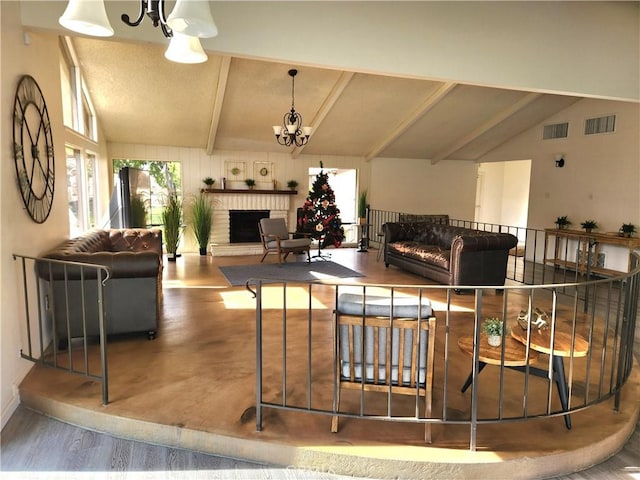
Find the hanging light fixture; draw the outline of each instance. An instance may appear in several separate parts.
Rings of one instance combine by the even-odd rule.
[[[104,4],[102,0],[93,1],[83,0],[69,0],[66,8],[63,14],[59,19],[59,23],[66,28],[73,31],[91,36],[106,37],[113,36],[114,31],[109,22],[106,12]]]
[[[126,24],[133,27],[140,25],[146,13],[155,27],[160,27],[164,36],[172,39],[165,55],[167,59],[181,63],[200,63],[207,60],[207,56],[202,47],[199,39],[214,37],[218,34],[218,30],[212,18],[208,0],[177,0],[176,5],[170,15],[166,17],[164,12],[165,0],[139,0],[140,8],[137,18],[132,21],[128,14],[121,14],[121,20]],[[107,17],[103,0],[69,0],[66,10],[59,20],[60,24],[71,30],[88,35],[97,36],[112,36],[114,32]]]
[[[295,111],[294,102],[295,77],[299,71],[292,69],[287,72],[292,79],[292,103],[290,112],[285,113],[283,120],[283,126],[273,126],[273,131],[279,144],[287,147],[294,145],[299,147],[305,145],[308,141],[312,133],[312,127],[306,126],[302,126],[302,118],[301,114]]]

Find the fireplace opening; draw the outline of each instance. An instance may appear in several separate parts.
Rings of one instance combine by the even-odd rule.
[[[269,210],[229,210],[229,225],[230,231],[229,233],[230,243],[250,243],[261,242],[258,227],[259,220],[263,218],[269,218]]]

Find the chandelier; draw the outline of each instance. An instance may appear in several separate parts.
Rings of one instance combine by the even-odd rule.
[[[139,0],[140,8],[137,18],[132,22],[128,14],[121,14],[121,20],[127,25],[133,27],[140,25],[146,13],[155,28],[160,26],[164,36],[171,39],[168,49],[165,53],[165,57],[170,60],[181,63],[201,63],[207,61],[207,56],[202,47],[199,39],[214,37],[219,33],[212,17],[208,0],[177,0],[175,7],[169,16],[165,16],[165,0]],[[66,9],[58,22],[66,28],[76,32],[92,36],[106,37],[113,36],[114,31],[109,22],[103,0],[69,0]]]
[[[292,69],[287,72],[292,79],[292,103],[290,112],[285,113],[283,120],[283,126],[273,126],[274,133],[279,144],[287,147],[294,145],[300,147],[307,143],[312,132],[313,128],[308,126],[302,126],[302,118],[301,114],[295,111],[294,102],[294,87],[295,77],[298,72],[296,69]]]

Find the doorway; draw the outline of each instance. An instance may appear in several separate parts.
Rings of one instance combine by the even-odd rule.
[[[518,227],[518,243],[524,242],[528,218],[529,192],[531,169],[531,160],[515,160],[513,161],[480,163],[478,167],[476,193],[475,222],[498,224]]]

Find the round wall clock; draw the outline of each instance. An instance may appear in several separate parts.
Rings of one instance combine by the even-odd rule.
[[[49,216],[53,203],[55,183],[55,169],[54,150],[50,120],[45,100],[41,90],[34,78],[26,74],[21,78],[16,91],[13,115],[13,131],[14,157],[18,186],[26,209],[31,218],[38,223],[43,223]]]

